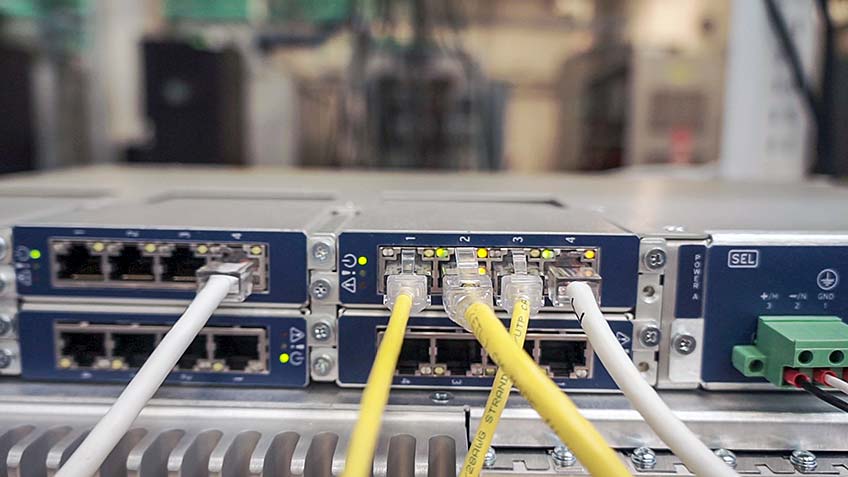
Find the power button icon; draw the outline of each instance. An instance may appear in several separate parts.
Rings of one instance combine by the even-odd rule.
[[[839,283],[839,275],[835,270],[828,268],[820,271],[817,277],[817,284],[820,289],[825,291],[829,291],[834,289]]]

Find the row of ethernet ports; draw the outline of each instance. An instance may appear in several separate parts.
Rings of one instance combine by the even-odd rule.
[[[80,287],[93,286],[115,288],[127,287],[138,288],[195,289],[197,270],[212,260],[252,260],[255,264],[253,278],[255,292],[263,292],[268,290],[268,252],[266,244],[216,243],[190,243],[151,241],[130,241],[52,239],[50,243],[54,286],[63,287]]]
[[[446,329],[442,330],[431,328],[410,328],[406,334],[398,362],[396,374],[400,376],[433,377],[452,376],[475,377],[485,377],[494,376],[497,371],[497,366],[475,338],[469,333]],[[588,379],[592,377],[593,352],[586,336],[582,332],[566,330],[531,330],[526,337],[524,349],[551,378]],[[384,332],[380,332],[378,336],[381,341]]]
[[[98,324],[80,322],[76,323],[59,323],[55,324],[56,346],[56,366],[60,369],[82,369],[112,371],[125,371],[139,369],[150,355],[170,328],[169,326],[148,325]],[[194,339],[175,367],[178,371],[249,373],[265,374],[269,372],[268,361],[268,337],[266,328],[219,327],[208,326]]]

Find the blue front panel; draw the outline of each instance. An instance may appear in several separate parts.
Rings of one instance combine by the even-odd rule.
[[[306,237],[302,232],[254,232],[142,229],[133,229],[16,227],[13,231],[18,294],[25,296],[32,295],[172,299],[191,299],[196,293],[192,290],[181,290],[126,288],[98,288],[96,283],[90,283],[84,288],[55,287],[51,280],[50,259],[48,241],[52,238],[117,240],[165,240],[177,243],[189,243],[193,241],[208,242],[243,243],[248,244],[263,243],[268,245],[269,275],[267,292],[252,294],[247,301],[299,304],[305,303],[307,298]],[[32,249],[40,252],[40,258],[34,259],[31,254]]]
[[[578,247],[600,247],[600,274],[603,279],[601,302],[605,308],[630,308],[635,306],[638,274],[639,238],[631,235],[612,236],[578,235],[544,235],[446,234],[422,234],[356,233],[342,233],[339,238],[339,259],[340,301],[346,304],[383,304],[383,296],[377,293],[378,281],[378,248],[382,246],[433,247]],[[434,296],[433,305],[441,305],[441,296]]]
[[[208,321],[209,326],[221,326],[263,327],[268,331],[269,372],[265,374],[226,372],[217,373],[213,372],[175,371],[166,380],[171,383],[277,387],[304,387],[308,382],[308,359],[305,339],[306,325],[304,318],[275,317],[215,316]],[[84,321],[91,323],[120,324],[172,325],[179,316],[132,314],[25,311],[19,314],[20,338],[23,378],[35,380],[82,381],[95,382],[128,382],[134,375],[134,371],[119,371],[84,369],[60,369],[55,361],[56,350],[54,322],[73,323]],[[288,359],[278,359],[283,352],[287,355]]]
[[[342,316],[338,321],[339,333],[338,351],[339,355],[339,382],[348,385],[365,385],[377,350],[378,333],[388,324],[388,317],[358,316]],[[404,376],[394,378],[394,386],[461,387],[470,387],[491,388],[494,378],[461,376],[443,377],[424,377]],[[557,385],[565,389],[580,389],[617,390],[618,388],[596,356],[593,354],[593,377],[586,379],[554,379]],[[554,320],[534,319],[528,332],[532,334],[534,329],[570,329],[581,330],[577,320]],[[629,355],[631,351],[632,323],[627,321],[609,321],[610,325]],[[432,318],[410,317],[408,327],[444,327],[453,325],[448,318]]]
[[[702,370],[703,381],[720,383],[761,382],[765,380],[744,378],[731,364],[732,346],[752,343],[759,315],[787,315],[840,316],[844,320],[848,320],[848,254],[848,247],[834,246],[714,246],[708,252],[706,298],[705,305],[705,338]]]

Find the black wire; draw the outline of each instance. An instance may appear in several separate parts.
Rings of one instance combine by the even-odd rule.
[[[845,412],[848,412],[848,403],[840,399],[828,392],[824,391],[808,380],[809,379],[799,378],[797,384],[804,390],[825,402]]]
[[[806,79],[797,49],[791,38],[788,26],[783,15],[774,0],[764,0],[768,18],[774,32],[777,37],[782,52],[785,57],[790,68],[795,86],[798,91],[806,103],[815,122],[817,127],[821,126],[818,122],[820,118],[819,111],[819,103],[814,92]]]

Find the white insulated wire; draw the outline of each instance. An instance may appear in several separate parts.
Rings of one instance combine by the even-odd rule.
[[[55,475],[59,477],[90,477],[94,475],[115,446],[130,428],[135,420],[149,400],[159,388],[185,351],[227,295],[233,285],[239,282],[237,277],[223,275],[212,275],[183,314],[166,335],[105,415],[100,420],[68,460]]]
[[[848,382],[831,375],[825,375],[824,379],[826,384],[831,387],[838,390],[847,395],[848,395]]]
[[[625,396],[653,430],[683,462],[691,472],[699,476],[710,477],[738,477],[737,473],[720,459],[689,430],[675,415],[654,390],[642,377],[612,331],[602,313],[589,286],[582,282],[574,282],[568,285],[566,293],[571,297],[573,307],[594,351]]]

